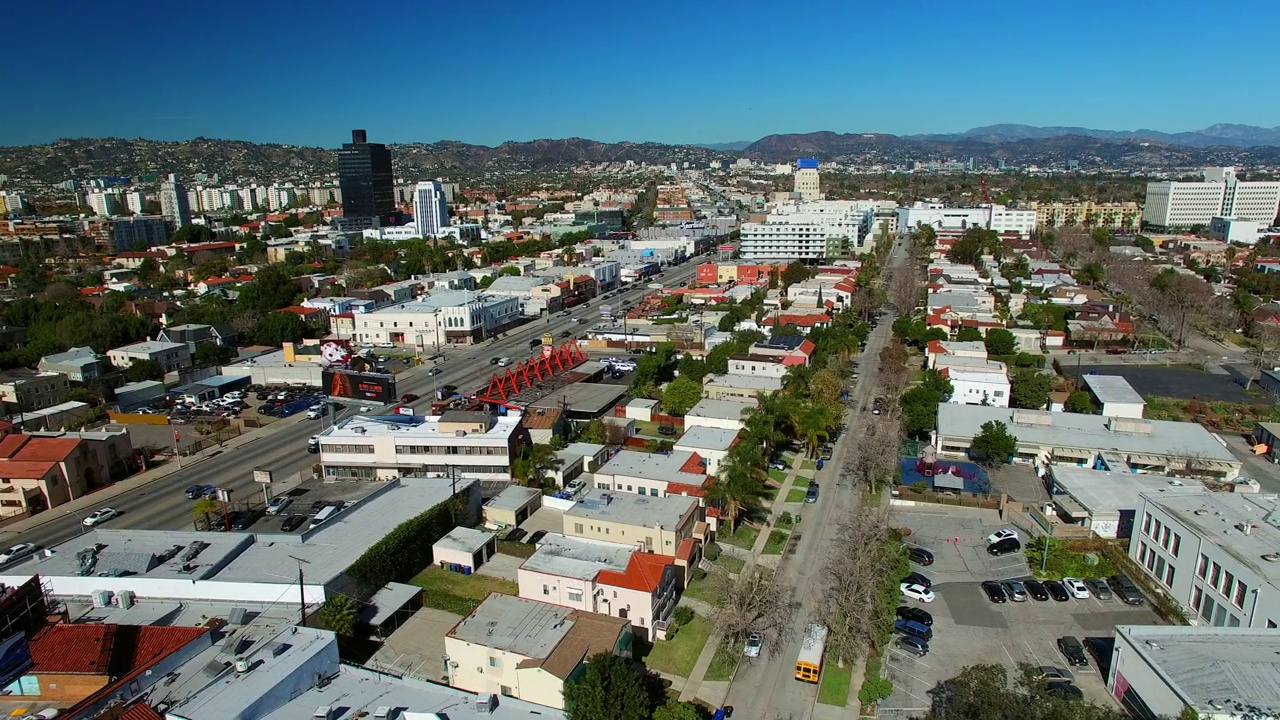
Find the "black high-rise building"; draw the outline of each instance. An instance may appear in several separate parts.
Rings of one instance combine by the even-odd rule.
[[[393,190],[393,174],[391,153],[385,145],[367,142],[366,130],[352,130],[352,143],[344,143],[338,154],[339,182],[342,195],[343,215],[340,224],[350,229],[377,227],[396,224],[397,213]]]

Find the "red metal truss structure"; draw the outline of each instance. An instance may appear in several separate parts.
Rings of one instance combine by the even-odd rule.
[[[504,404],[518,394],[550,379],[556,375],[569,370],[586,361],[586,357],[575,342],[570,341],[552,349],[550,353],[539,352],[528,359],[509,368],[501,374],[493,374],[484,396],[478,399],[488,402]]]

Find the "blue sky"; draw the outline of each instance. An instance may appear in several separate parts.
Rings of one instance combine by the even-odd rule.
[[[1217,122],[1280,126],[1280,62],[1266,38],[1224,21],[1222,2],[1152,1],[912,2],[705,0],[624,2],[465,0],[254,2],[234,0],[206,3],[141,0],[110,6],[84,0],[56,0],[7,6],[5,111],[0,113],[0,145],[43,143],[62,137],[109,136],[185,139],[201,136],[336,147],[354,127],[366,128],[373,142],[457,140],[478,143],[579,136],[605,141],[722,142],[793,132],[952,132],[988,124],[1074,125],[1110,129],[1195,130]],[[1231,18],[1246,18],[1250,29],[1280,26],[1280,2],[1240,0],[1228,4]]]

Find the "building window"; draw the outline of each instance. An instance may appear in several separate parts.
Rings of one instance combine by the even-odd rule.
[[[1201,588],[1196,585],[1193,589],[1192,600],[1191,605],[1194,610],[1199,611],[1203,598],[1203,592]]]
[[[650,494],[652,497],[656,497],[659,495],[658,490],[657,488],[651,488],[650,490]]]
[[[1168,587],[1172,588],[1175,575],[1175,570],[1174,566],[1171,562],[1166,569],[1164,584]]]
[[[1246,584],[1242,582],[1236,582],[1234,596],[1232,602],[1237,608],[1242,609],[1248,589]]]
[[[1234,583],[1234,575],[1228,571],[1223,573],[1223,582],[1221,586],[1216,586],[1220,593],[1225,597],[1230,597]]]
[[[1167,550],[1169,547],[1171,540],[1171,532],[1168,526],[1164,526],[1162,530],[1162,534],[1160,542],[1161,547]]]
[[[550,595],[549,594],[549,586],[543,583],[542,588],[542,592],[544,596]]]
[[[1210,587],[1218,588],[1221,579],[1222,569],[1216,562],[1213,561],[1210,574],[1209,583]]]
[[[581,602],[583,598],[582,590],[578,589],[569,589],[567,593],[568,600],[572,602]]]
[[[583,532],[583,523],[574,523],[574,533],[581,535]]]
[[[1195,573],[1197,578],[1205,579],[1206,577],[1209,564],[1209,560],[1205,554],[1201,553],[1199,556]]]
[[[1180,544],[1180,535],[1174,533],[1173,538],[1171,553],[1176,559],[1179,556]]]
[[[500,663],[498,658],[494,656],[490,656],[488,659],[488,666],[491,668],[500,668]]]
[[[1210,621],[1213,615],[1215,604],[1211,597],[1205,596],[1203,599],[1203,604],[1200,611],[1202,619],[1206,621]]]
[[[510,697],[514,697],[513,691],[511,687],[504,685],[500,685],[500,693],[504,696]]]

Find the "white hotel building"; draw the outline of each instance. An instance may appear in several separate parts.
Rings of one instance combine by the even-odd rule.
[[[1214,217],[1235,218],[1255,221],[1269,227],[1280,212],[1280,182],[1247,182],[1236,179],[1235,167],[1215,167],[1204,169],[1204,182],[1148,182],[1142,219],[1144,229],[1169,230],[1185,229],[1198,224],[1209,225]]]
[[[744,260],[763,261],[817,260],[843,256],[862,247],[860,229],[864,227],[865,216],[881,206],[879,202],[849,201],[815,201],[782,203],[760,223],[744,223],[741,227],[740,255]]]
[[[1027,237],[1036,228],[1037,211],[1012,209],[999,205],[986,205],[964,208],[949,207],[939,203],[916,202],[912,206],[899,208],[897,228],[900,234],[909,234],[920,226],[931,226],[937,231],[961,231],[974,226],[1000,233],[1016,233]]]

